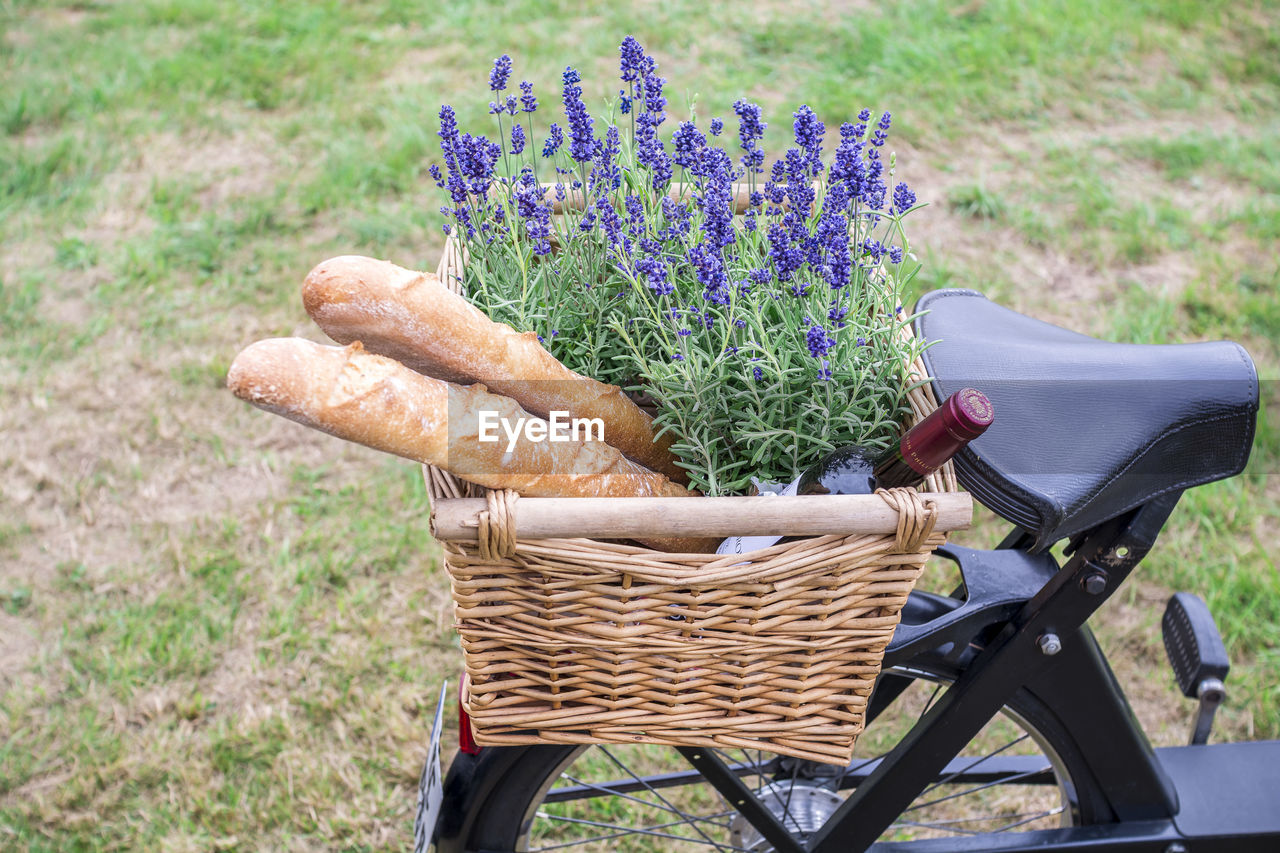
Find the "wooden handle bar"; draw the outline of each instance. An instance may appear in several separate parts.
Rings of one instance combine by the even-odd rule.
[[[804,535],[892,534],[897,531],[898,513],[876,495],[827,495],[790,497],[611,498],[521,498],[514,503],[516,534],[523,539],[573,538],[646,539],[681,537],[725,537],[739,535]],[[439,540],[477,541],[478,515],[488,508],[484,498],[438,500],[433,507],[430,532]],[[935,531],[964,530],[971,524],[973,505],[968,493],[940,493],[924,496],[936,505]]]

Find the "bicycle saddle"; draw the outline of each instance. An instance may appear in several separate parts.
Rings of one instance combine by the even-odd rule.
[[[1232,476],[1245,468],[1253,437],[1259,394],[1256,369],[1244,349],[1231,341],[1154,346],[1105,342],[1027,317],[997,304],[973,290],[951,289],[927,293],[916,305],[915,334],[930,344],[923,357],[939,400],[968,385],[986,393],[996,409],[993,427],[954,458],[958,478],[977,500],[1035,537],[1034,551],[1093,527],[1162,494]]]

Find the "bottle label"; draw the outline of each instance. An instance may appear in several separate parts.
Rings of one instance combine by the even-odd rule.
[[[776,536],[761,536],[731,537],[724,540],[718,548],[716,553],[720,555],[742,554],[751,551],[768,547],[775,544],[784,537],[776,534]],[[758,485],[758,491],[763,495],[771,495],[783,497],[796,495],[800,477],[788,484],[776,490],[768,485]]]

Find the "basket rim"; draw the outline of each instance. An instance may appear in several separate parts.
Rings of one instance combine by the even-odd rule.
[[[538,541],[571,539],[683,537],[725,537],[763,535],[800,536],[895,535],[902,524],[901,512],[932,513],[933,528],[943,533],[966,529],[972,524],[973,500],[964,492],[909,492],[890,504],[878,494],[796,496],[781,503],[773,496],[702,497],[692,504],[689,498],[655,497],[509,497],[513,539]],[[477,543],[483,514],[498,511],[487,498],[442,498],[432,503],[430,522],[432,535],[441,542]]]

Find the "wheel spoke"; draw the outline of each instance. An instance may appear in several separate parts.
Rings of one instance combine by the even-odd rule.
[[[1011,815],[1000,815],[1000,819],[1018,819],[1014,823],[995,829],[972,830],[958,826],[958,824],[993,820],[994,816],[979,816],[928,821],[899,820],[894,823],[894,827],[907,826],[968,835],[980,835],[995,832],[1003,832],[1018,826],[1063,813],[1064,809],[1059,808],[1030,813],[1023,813]]]
[[[997,785],[1006,785],[1040,774],[1040,770],[1029,771],[978,785],[971,788],[940,797],[926,802],[913,804],[906,811],[913,811],[955,799],[985,790]]]
[[[924,707],[917,718],[917,723],[921,721],[931,708],[944,687],[943,683],[937,683],[929,698],[926,702]]]
[[[718,843],[714,841],[660,831],[686,824],[682,820],[650,827],[627,827],[608,823],[548,814],[539,811],[538,816],[545,820],[591,827],[595,829],[617,830],[616,832],[544,846],[532,848],[530,853],[535,853],[610,840],[628,836],[641,836],[659,838],[709,846],[732,853],[750,853],[744,849]]]
[[[1030,735],[1025,733],[1019,737],[1001,747],[982,756],[966,766],[946,776],[931,785],[921,792],[921,797],[960,776],[965,774],[997,755],[1028,739]]]
[[[910,685],[883,699],[896,713],[881,715],[866,742],[877,754],[822,772],[806,764],[754,748],[708,748],[701,761],[690,761],[689,750],[636,746],[595,746],[575,752],[560,767],[554,787],[544,787],[540,806],[524,811],[524,850],[701,850],[749,853],[767,841],[759,836],[758,820],[772,827],[773,846],[798,843],[805,826],[821,824],[890,752],[903,733],[926,716],[950,686],[950,679],[934,675],[926,668],[904,668],[893,673]],[[1065,752],[1043,737],[1019,706],[994,719],[1011,721],[1016,728],[1008,732],[1008,722],[994,722],[944,768],[890,827],[882,840],[924,840],[932,838],[985,838],[996,833],[1021,832],[1043,826],[1047,820],[1077,813],[1065,798],[1073,785],[1063,776]],[[744,796],[755,799],[749,822],[732,803]],[[733,797],[721,793],[732,780]]]
[[[639,797],[602,785],[581,780],[566,773],[563,778],[582,788],[594,790],[605,796],[611,796],[652,807],[668,813],[680,815],[697,820],[706,820],[697,816],[686,815],[664,803],[655,802]]]
[[[601,745],[600,750],[620,769],[642,784],[645,788],[672,811],[682,817],[686,823],[703,837],[707,843],[719,849],[728,849],[710,837],[698,826],[693,817],[678,808],[664,797],[645,780],[638,775],[622,762],[608,749]]]
[[[1054,809],[1047,810],[1038,815],[1030,816],[1003,827],[993,830],[993,832],[1006,832],[1012,829],[1047,817],[1051,817],[1059,815],[1065,811],[1064,807],[1060,806]],[[1006,817],[1021,817],[1019,814]]]

